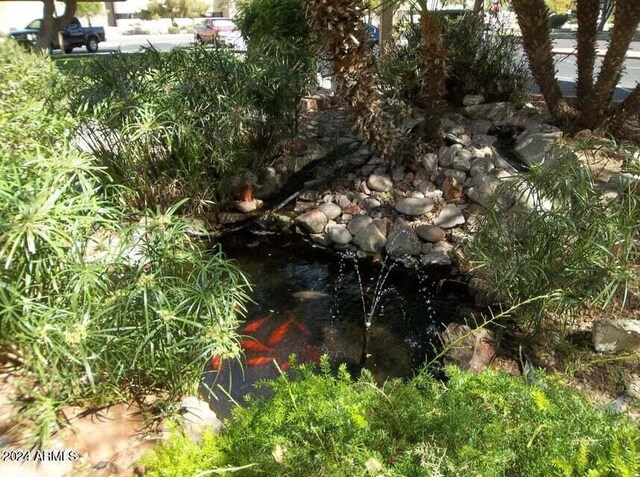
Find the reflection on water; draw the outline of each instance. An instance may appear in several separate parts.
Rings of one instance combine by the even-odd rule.
[[[434,269],[429,271],[411,272],[400,266],[382,268],[367,261],[357,263],[346,257],[338,258],[335,254],[279,236],[252,236],[247,234],[224,239],[223,248],[227,256],[236,260],[254,285],[253,298],[255,303],[248,306],[247,319],[242,328],[244,356],[239,361],[222,362],[215,356],[204,378],[204,387],[215,391],[210,393],[212,406],[219,415],[227,417],[233,401],[241,402],[246,393],[254,392],[253,384],[262,379],[275,377],[289,368],[289,356],[295,353],[297,362],[317,362],[322,354],[327,354],[335,365],[345,363],[350,370],[357,373],[363,365],[380,381],[390,377],[407,377],[432,354],[437,331],[445,324],[453,320],[459,307],[469,301],[466,288],[458,282],[441,279],[448,270]],[[365,324],[369,320],[371,325],[365,341]],[[381,274],[388,275],[381,287]]]

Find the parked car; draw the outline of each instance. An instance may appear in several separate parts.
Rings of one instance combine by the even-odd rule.
[[[202,43],[212,43],[217,40],[221,40],[226,42],[233,43],[240,35],[239,30],[231,18],[213,17],[211,18],[204,18],[200,24],[201,25],[196,26],[194,34],[196,41]]]
[[[77,18],[73,18],[69,24],[61,30],[65,52],[69,53],[75,48],[83,46],[91,53],[97,52],[99,43],[105,41],[105,32],[103,27],[83,27]],[[9,36],[24,45],[32,47],[35,45],[42,26],[42,19],[36,19],[29,23],[24,29],[11,32]],[[58,34],[55,36],[50,46],[51,49],[60,49]]]
[[[368,30],[369,34],[369,39],[372,44],[372,46],[378,45],[380,36],[379,28],[372,24],[368,23],[366,26]]]

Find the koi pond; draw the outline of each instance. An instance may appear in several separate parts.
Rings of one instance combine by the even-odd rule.
[[[244,232],[222,239],[221,244],[225,255],[236,260],[253,285],[252,299],[255,303],[249,303],[245,322],[240,330],[244,355],[240,360],[223,361],[214,356],[203,377],[203,392],[208,395],[212,408],[221,417],[228,417],[234,402],[241,403],[246,395],[260,393],[253,386],[258,380],[275,377],[290,367],[290,355],[296,355],[296,362],[317,362],[324,353],[335,366],[344,363],[353,375],[365,367],[380,381],[393,377],[406,377],[436,354],[439,341],[437,334],[448,323],[455,320],[462,308],[473,306],[467,286],[454,275],[449,267],[431,267],[411,271],[399,262],[386,261],[375,263],[370,258],[362,259],[347,251],[340,255],[283,235],[257,235]]]

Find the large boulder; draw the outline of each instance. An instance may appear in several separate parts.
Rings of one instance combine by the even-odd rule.
[[[561,139],[563,134],[561,130],[554,126],[544,124],[540,124],[526,130],[518,136],[515,145],[514,150],[524,162],[534,165],[542,164],[549,161],[549,158],[553,155],[552,151],[557,141]]]
[[[640,320],[628,319],[599,319],[594,322],[592,333],[593,343],[596,351],[601,352],[640,351]]]

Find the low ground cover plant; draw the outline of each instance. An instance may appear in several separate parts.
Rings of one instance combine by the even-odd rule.
[[[32,437],[41,444],[57,426],[62,406],[69,404],[101,405],[154,393],[168,402],[198,388],[206,361],[214,354],[234,355],[239,350],[235,328],[249,287],[242,273],[218,251],[209,252],[185,232],[186,222],[175,214],[182,204],[129,214],[118,201],[122,188],[113,186],[103,168],[96,166],[95,159],[70,147],[71,135],[77,125],[57,98],[51,96],[52,84],[60,79],[48,58],[25,52],[11,42],[0,45],[0,81],[7,86],[0,93],[0,349],[18,363],[26,406],[25,416],[31,416],[38,426]]]
[[[207,435],[200,447],[176,435],[170,442],[151,453],[145,460],[148,476],[188,476],[218,474],[233,469],[235,475],[332,476],[377,475],[400,476],[414,475],[441,476],[623,475],[632,476],[640,470],[639,446],[640,430],[623,417],[599,411],[587,403],[585,399],[552,380],[541,378],[537,385],[529,385],[523,380],[492,371],[472,375],[451,367],[446,370],[450,379],[444,384],[423,373],[410,381],[391,380],[379,388],[367,373],[354,382],[342,367],[335,376],[325,359],[318,374],[307,365],[297,369],[293,377],[284,376],[262,384],[273,390],[273,398],[253,402],[248,408],[236,408],[233,422],[217,435]]]

